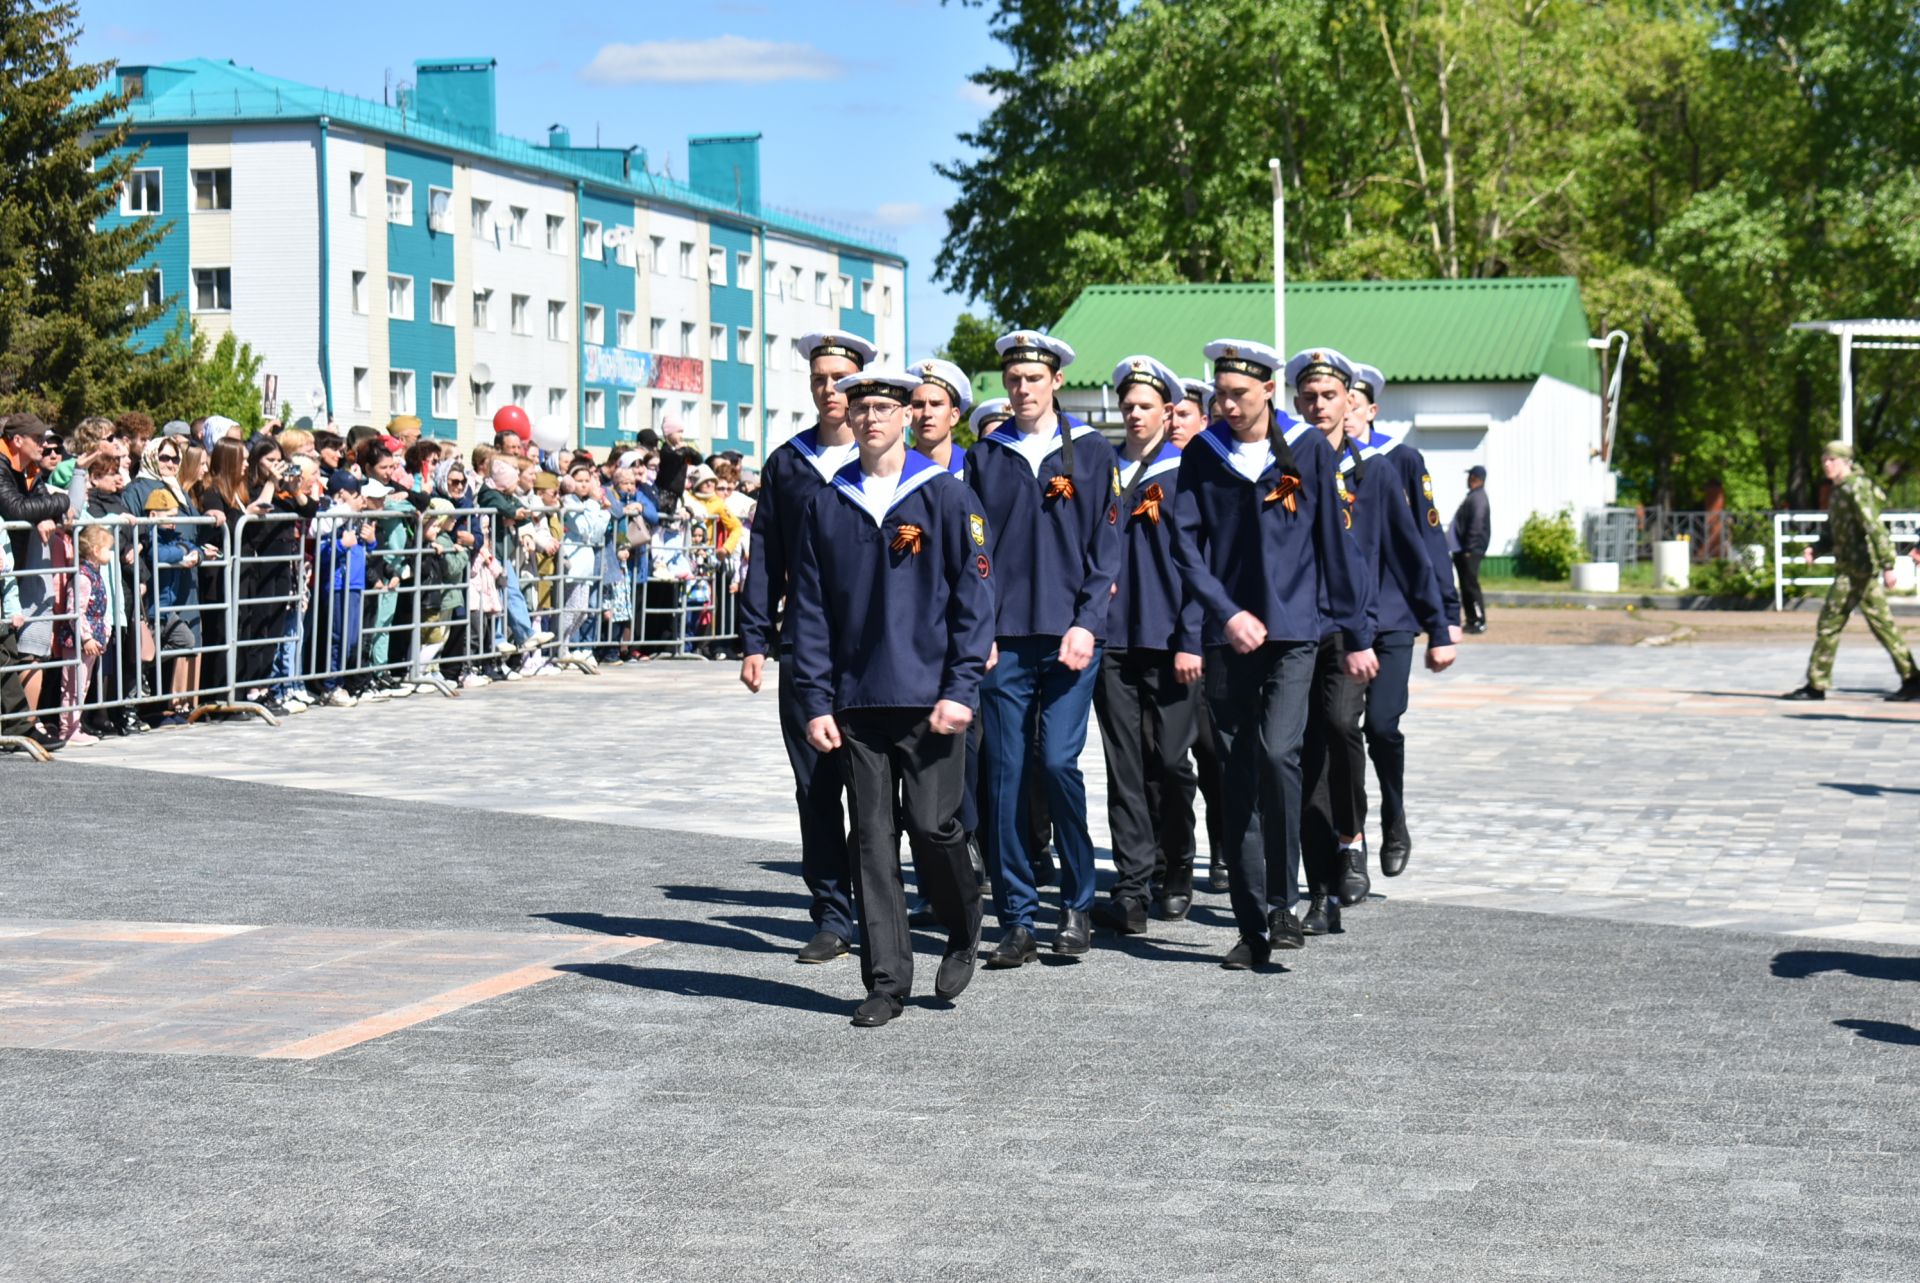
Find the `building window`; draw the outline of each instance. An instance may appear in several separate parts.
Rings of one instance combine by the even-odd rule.
[[[790,268],[791,276],[791,284],[787,294],[790,299],[797,302],[802,299],[803,279],[803,267],[796,265]]]
[[[431,379],[431,409],[433,417],[445,419],[454,417],[453,396],[454,376],[447,374],[432,374]]]
[[[684,425],[691,431],[696,430],[699,426],[696,403],[689,400],[681,400],[679,404],[679,417]]]
[[[582,258],[604,261],[604,250],[601,224],[597,221],[582,220],[582,243],[581,248]]]
[[[194,170],[191,174],[194,192],[194,209],[201,211],[222,211],[231,210],[231,168]]]
[[[616,314],[616,344],[622,348],[631,349],[635,348],[634,335],[634,313],[619,310]]]
[[[565,328],[566,302],[559,300],[549,300],[547,304],[547,315],[546,334],[549,339],[555,341],[566,341],[566,326]]]
[[[667,400],[663,397],[652,397],[650,411],[650,426],[657,432],[661,429],[667,414]]]
[[[753,278],[752,265],[752,256],[750,252],[736,252],[736,265],[735,284],[737,288],[748,289]]]
[[[711,436],[717,438],[727,433],[726,407],[722,402],[710,403],[708,424]]]
[[[662,318],[655,317],[650,319],[649,342],[649,352],[664,353],[666,349],[667,335],[667,322]]]
[[[693,323],[683,322],[680,326],[680,346],[679,355],[685,357],[691,357],[697,354],[694,352],[695,340],[695,327]]]
[[[650,266],[653,274],[665,275],[666,270],[665,241],[663,237],[657,236],[650,236]]]
[[[735,435],[742,439],[751,439],[753,428],[753,407],[748,404],[742,404],[737,409],[737,429]]]
[[[874,314],[873,299],[874,284],[870,281],[862,281],[860,287],[860,309],[870,315]]]
[[[747,327],[739,327],[736,332],[735,360],[742,364],[753,365],[752,345],[752,330]]]
[[[853,301],[852,279],[844,274],[837,277],[837,290],[833,297],[834,304],[842,308],[852,308]]]
[[[452,325],[451,312],[451,297],[454,287],[452,283],[435,281],[430,283],[430,319],[433,324]]]
[[[794,370],[806,371],[810,369],[810,361],[800,339],[793,339],[791,347]]]
[[[777,371],[781,369],[782,342],[779,336],[771,333],[767,336],[765,352],[767,370],[772,371]]]
[[[567,411],[568,391],[563,388],[549,388],[547,413],[550,416],[564,421],[567,417]]]
[[[414,405],[413,380],[413,371],[393,370],[389,374],[389,412],[394,415],[412,413]]]
[[[370,410],[369,392],[370,374],[366,367],[354,367],[352,371],[352,407],[358,411]]]
[[[130,172],[122,193],[121,212],[125,215],[151,216],[162,213],[162,171],[157,168],[136,168]]]
[[[709,283],[714,286],[724,287],[727,283],[726,252],[723,248],[715,247],[709,249],[708,264],[708,273]]]
[[[149,269],[144,274],[142,295],[138,307],[152,309],[162,307],[165,302],[165,292],[163,282],[163,272],[159,269]]]
[[[893,292],[891,286],[883,286],[881,291],[882,305],[882,315],[887,316],[893,315]]]
[[[515,294],[510,297],[510,331],[516,335],[530,335],[530,296]]]
[[[451,210],[452,192],[448,189],[429,187],[428,227],[430,231],[440,234],[451,234],[453,229]]]
[[[528,211],[525,207],[509,206],[509,227],[508,240],[511,245],[524,246],[527,242],[526,238],[527,232],[526,223]]]
[[[805,417],[803,413],[797,411],[790,414],[790,431],[796,435],[805,427]]]
[[[690,242],[681,241],[679,245],[679,259],[680,275],[687,280],[695,279],[694,256],[694,245]]]
[[[814,272],[814,301],[816,305],[825,306],[831,304],[828,292],[827,275],[822,272]]]
[[[583,310],[583,337],[585,342],[597,345],[604,345],[604,309],[596,305],[586,305]]]
[[[491,202],[475,198],[470,200],[470,228],[473,235],[477,238],[490,240],[494,237],[491,217]]]
[[[617,393],[617,427],[623,431],[630,432],[638,430],[637,415],[637,397],[632,393]]]
[[[388,278],[388,316],[393,319],[414,320],[413,278],[409,276],[390,274]]]
[[[768,260],[763,289],[771,298],[784,301],[785,295],[784,273],[776,262]]]
[[[126,72],[121,75],[121,90],[132,100],[140,100],[146,97],[144,73]]]
[[[472,385],[476,416],[483,418],[490,416],[493,410],[491,384],[483,384],[476,381]]]
[[[349,212],[352,216],[365,217],[366,213],[365,202],[365,173],[350,170],[348,177]]]
[[[511,387],[512,399],[511,403],[525,410],[531,403],[532,393],[532,385],[514,384]]]
[[[356,314],[366,314],[368,310],[367,285],[367,272],[355,269],[351,274],[351,309]]]
[[[547,249],[554,253],[563,254],[567,252],[564,216],[549,214],[545,219]]]
[[[211,268],[197,268],[193,270],[196,312],[226,312],[231,310],[231,269],[226,267]]]
[[[583,421],[586,427],[599,428],[604,427],[604,392],[590,388],[584,395]]]
[[[489,289],[475,290],[473,296],[473,325],[476,330],[491,331],[490,308],[493,291]]]
[[[711,360],[724,360],[728,359],[725,327],[720,325],[709,325],[709,354]]]
[[[385,184],[388,222],[402,224],[410,224],[412,219],[412,184],[407,180],[388,178]]]

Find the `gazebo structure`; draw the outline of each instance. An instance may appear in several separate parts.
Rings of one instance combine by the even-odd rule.
[[[1920,350],[1920,320],[1880,319],[1844,319],[1801,322],[1791,326],[1795,330],[1826,333],[1838,337],[1840,354],[1840,439],[1850,445],[1854,440],[1854,408],[1852,354],[1856,348],[1875,349]]]

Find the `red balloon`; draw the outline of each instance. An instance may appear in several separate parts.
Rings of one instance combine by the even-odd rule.
[[[495,433],[511,431],[520,437],[524,441],[529,441],[532,434],[532,426],[526,411],[517,405],[506,405],[495,412],[492,422]]]

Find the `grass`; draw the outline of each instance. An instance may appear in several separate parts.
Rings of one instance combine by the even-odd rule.
[[[1506,591],[1539,592],[1570,591],[1570,579],[1553,580],[1521,575],[1495,577],[1482,576],[1481,584],[1484,591]],[[1653,567],[1650,561],[1621,566],[1620,572],[1620,592],[1644,593],[1654,591]]]

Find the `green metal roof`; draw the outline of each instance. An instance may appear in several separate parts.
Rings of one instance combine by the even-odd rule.
[[[122,63],[118,70],[147,73],[147,96],[128,105],[125,115],[137,129],[328,118],[395,137],[564,179],[581,181],[597,192],[622,194],[803,236],[896,263],[905,261],[873,233],[775,209],[745,210],[700,194],[686,184],[643,171],[622,180],[569,155],[566,150],[546,147],[483,128],[467,128],[425,121],[401,108],[262,73],[229,61],[189,59],[168,63],[144,64]],[[422,60],[421,65],[493,62],[491,58]],[[118,80],[110,76],[87,97],[103,96],[118,89]]]
[[[1322,344],[1381,369],[1390,382],[1530,382],[1543,374],[1598,393],[1598,360],[1585,344],[1590,332],[1575,278],[1552,277],[1451,281],[1308,282],[1288,284],[1286,325],[1290,349]],[[1049,332],[1073,346],[1078,359],[1065,373],[1068,387],[1097,387],[1126,356],[1146,352],[1190,377],[1204,373],[1204,344],[1223,337],[1273,341],[1273,288],[1270,282],[1243,284],[1103,285],[1086,288]],[[988,374],[982,388],[998,381]]]

